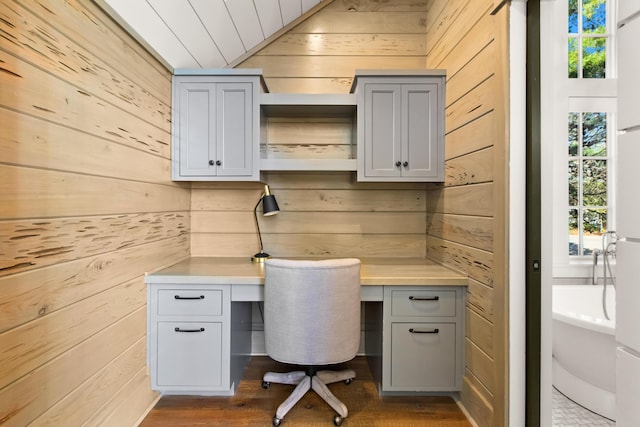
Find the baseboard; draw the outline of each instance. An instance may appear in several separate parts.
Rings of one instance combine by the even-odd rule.
[[[466,409],[466,408],[462,402],[459,398],[459,393],[458,395],[454,397],[455,402],[470,423],[473,427],[480,427],[477,423]]]
[[[156,393],[156,397],[148,406],[135,423],[134,426],[139,426],[155,406],[158,402],[162,396],[160,393]]]

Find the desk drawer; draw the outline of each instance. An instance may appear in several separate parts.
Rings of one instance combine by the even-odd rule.
[[[210,316],[221,316],[223,313],[223,290],[201,290],[179,289],[162,289],[158,291],[158,315],[172,315],[195,316],[199,315]]]
[[[413,290],[391,290],[391,316],[396,317],[408,316],[451,317],[456,317],[456,290],[434,290],[421,288]]]
[[[213,387],[225,387],[223,373],[224,357],[228,357],[223,352],[223,325],[219,322],[158,322],[157,360],[157,385],[160,387],[175,386],[196,388],[204,386]]]
[[[422,391],[451,390],[456,387],[456,323],[393,323],[391,329],[391,357],[389,381],[386,385],[388,390],[405,390]]]

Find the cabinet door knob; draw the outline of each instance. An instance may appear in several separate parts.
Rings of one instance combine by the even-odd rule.
[[[219,160],[217,160],[216,163],[217,166],[219,166],[223,163]]]
[[[408,161],[405,161],[403,164],[404,167],[407,167],[408,165]]]
[[[214,161],[213,160],[209,160],[208,164],[211,166],[215,165],[214,164]]]
[[[401,162],[400,161],[396,161],[395,165],[398,167],[402,166],[401,165]]]

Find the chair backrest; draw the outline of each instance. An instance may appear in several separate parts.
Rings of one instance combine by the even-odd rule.
[[[353,358],[358,351],[360,338],[360,260],[352,258],[325,260],[300,260],[268,259],[265,264],[265,282],[264,313],[266,348],[267,354],[273,359],[281,362],[302,365],[326,365],[344,362]]]

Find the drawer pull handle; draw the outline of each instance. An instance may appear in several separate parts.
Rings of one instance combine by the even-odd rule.
[[[439,296],[431,297],[419,297],[409,296],[409,299],[413,301],[437,301],[439,300]]]
[[[194,297],[181,297],[180,295],[176,295],[173,297],[177,300],[200,300],[205,298],[205,296],[203,295],[198,296]]]
[[[205,328],[192,329],[182,329],[178,327],[175,327],[174,331],[177,332],[185,332],[189,333],[198,332],[204,332],[205,330]]]
[[[413,328],[410,328],[409,331],[410,333],[421,334],[437,334],[439,333],[439,329],[437,328],[435,328],[431,330],[417,330]]]

